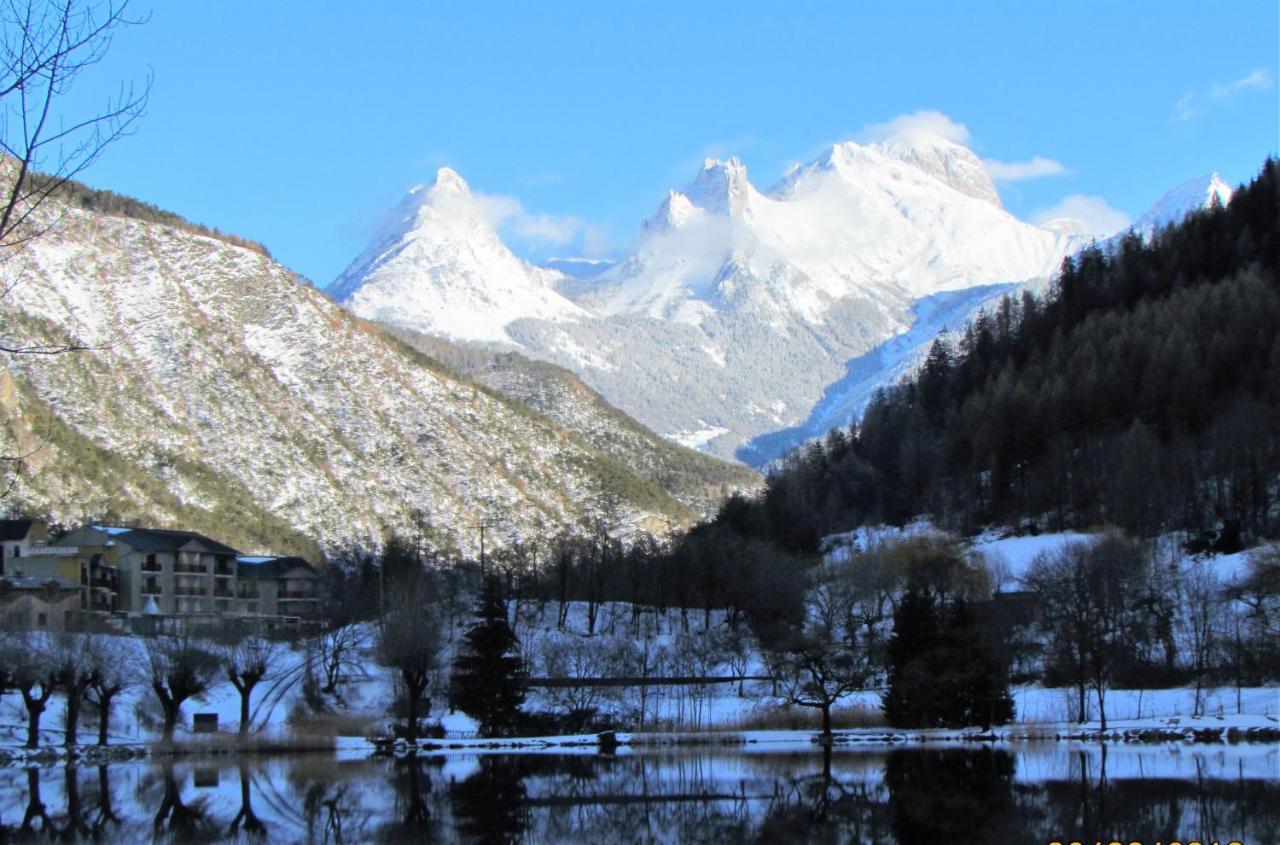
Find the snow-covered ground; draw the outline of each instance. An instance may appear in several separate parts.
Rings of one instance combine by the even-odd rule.
[[[562,623],[557,602],[513,601],[511,614],[531,679],[543,678],[696,677],[727,679],[710,683],[556,689],[535,684],[528,693],[525,710],[563,714],[572,709],[594,710],[602,717],[594,723],[648,733],[798,729],[803,742],[812,734],[817,718],[814,710],[788,710],[769,681],[755,679],[769,674],[762,658],[749,640],[734,639],[722,611],[641,608],[636,614],[629,604],[607,602],[596,607],[594,626],[586,602],[569,602]],[[327,697],[325,714],[310,713],[302,696],[306,652],[301,644],[283,648],[252,698],[252,734],[261,740],[332,742],[349,752],[367,748],[363,737],[387,731],[397,680],[376,661],[374,629],[367,626],[336,695]],[[1275,727],[1280,719],[1280,688],[1221,688],[1203,692],[1200,720],[1187,719],[1196,709],[1193,689],[1111,690],[1106,695],[1108,728]],[[971,547],[998,574],[997,587],[1015,589],[1036,557],[1092,537],[1073,532],[1010,537],[991,531],[972,540]],[[1013,689],[1017,728],[1046,734],[1074,732],[1075,690],[1019,685]],[[159,732],[159,712],[153,691],[141,681],[121,694],[113,707],[112,743],[132,745],[154,742]],[[450,740],[469,741],[477,727],[467,716],[447,711],[445,686],[452,653],[471,618],[463,611],[446,628],[446,642],[426,721],[441,724]],[[194,713],[215,714],[222,733],[234,733],[239,726],[239,696],[220,675],[206,695],[186,703],[177,736],[180,742],[207,742],[210,738],[189,732]],[[827,561],[843,562],[859,549],[932,530],[925,522],[898,529],[866,528],[827,539]],[[836,707],[836,727],[877,729],[881,722],[879,689],[856,694]],[[0,748],[16,748],[26,741],[26,714],[19,695],[0,694]],[[61,696],[55,694],[42,718],[42,744],[61,745],[65,706]],[[1240,577],[1251,552],[1207,558],[1222,580]],[[97,716],[85,711],[80,722],[80,742],[96,742]],[[141,668],[147,663],[141,640],[130,640],[130,662]],[[1163,539],[1156,553],[1164,557],[1182,554],[1170,538]],[[1098,718],[1096,696],[1089,693],[1089,731]]]

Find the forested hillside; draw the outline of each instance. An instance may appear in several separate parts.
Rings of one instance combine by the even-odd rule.
[[[814,550],[821,536],[867,522],[902,523],[922,514],[948,528],[967,532],[991,523],[1036,522],[1042,529],[1108,523],[1145,536],[1176,529],[1195,537],[1214,531],[1222,546],[1275,532],[1280,449],[1280,164],[1270,158],[1252,183],[1238,191],[1228,208],[1212,207],[1158,233],[1148,242],[1132,233],[1105,249],[1095,246],[1066,261],[1049,292],[1004,299],[994,313],[982,315],[954,339],[936,341],[921,372],[875,398],[860,423],[792,454],[758,500],[737,503],[721,514],[720,526],[797,550]]]

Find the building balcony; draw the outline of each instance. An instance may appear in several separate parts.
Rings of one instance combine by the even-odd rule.
[[[203,597],[209,594],[206,587],[184,586],[179,586],[174,588],[174,595],[182,597]]]
[[[279,600],[318,600],[319,596],[316,592],[312,591],[285,590],[278,593]]]
[[[186,574],[208,574],[208,567],[203,564],[180,564],[174,565],[174,572]]]
[[[162,571],[162,566],[157,562],[148,562],[144,561],[141,565],[141,572],[158,573]]]
[[[140,592],[144,595],[162,595],[162,588],[158,585],[143,585]]]

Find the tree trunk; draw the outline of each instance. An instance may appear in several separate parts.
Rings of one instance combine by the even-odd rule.
[[[416,743],[418,732],[418,710],[420,697],[422,691],[416,683],[405,678],[408,701],[408,710],[407,714],[408,720],[406,731],[406,738],[410,744]]]
[[[68,747],[76,745],[78,741],[78,724],[81,708],[81,695],[79,689],[73,688],[67,692],[64,745]]]
[[[240,712],[239,735],[242,739],[248,736],[250,725],[250,702],[252,686],[245,686],[240,692]]]
[[[1077,683],[1078,703],[1078,722],[1082,724],[1086,721],[1086,683],[1082,677]]]
[[[830,711],[830,703],[825,702],[821,705],[822,715],[822,733],[824,738],[829,740],[832,735]]]
[[[26,747],[34,750],[39,744],[39,727],[42,714],[45,708],[44,702],[39,699],[27,699],[26,703],[28,712],[28,735]]]
[[[164,712],[164,723],[162,737],[162,742],[167,745],[171,745],[173,741],[179,709],[179,705],[176,703],[166,703],[162,705]]]
[[[108,736],[110,712],[111,696],[102,695],[99,700],[98,744],[105,747],[108,743]]]

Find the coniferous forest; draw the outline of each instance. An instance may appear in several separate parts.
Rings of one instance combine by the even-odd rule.
[[[1280,164],[1270,158],[1252,183],[1239,189],[1227,208],[1213,206],[1155,234],[1149,242],[1133,232],[1067,259],[1048,291],[1003,298],[994,313],[982,313],[962,331],[937,338],[918,374],[875,396],[860,422],[790,455],[773,475],[759,500],[733,502],[720,513],[716,527],[773,542],[791,551],[814,551],[822,536],[870,522],[901,524],[921,515],[948,529],[966,532],[994,523],[1031,523],[1044,530],[1110,524],[1145,537],[1170,530],[1185,532],[1188,540],[1232,551],[1242,540],[1274,534],[1280,437]]]

